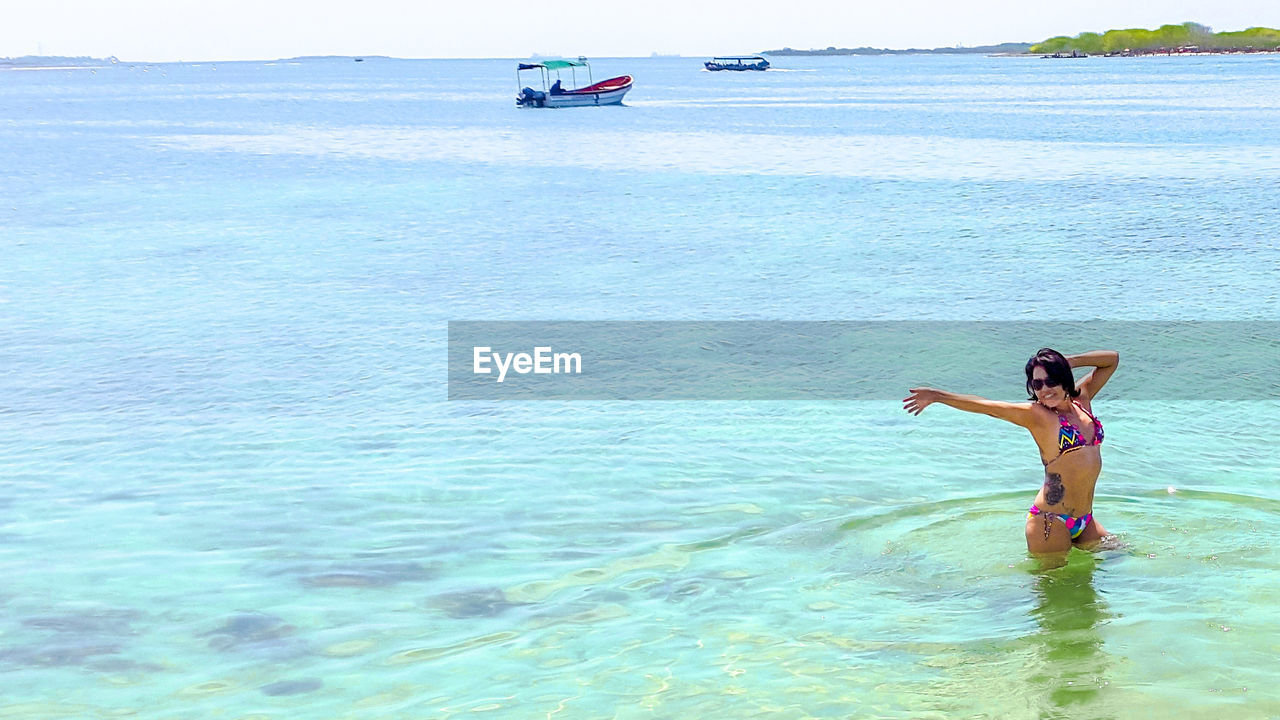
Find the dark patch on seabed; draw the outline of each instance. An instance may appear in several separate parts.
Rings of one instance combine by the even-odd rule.
[[[80,643],[64,641],[58,643],[42,644],[33,644],[0,651],[0,662],[8,664],[33,667],[88,667],[93,659],[98,657],[118,654],[121,650],[120,644]]]
[[[127,491],[118,491],[109,493],[92,496],[88,498],[88,502],[95,503],[145,501],[149,501],[157,494],[153,493],[142,493]]]
[[[451,617],[460,619],[498,616],[510,609],[528,604],[510,601],[499,587],[485,587],[436,595],[428,600],[428,605],[443,611]]]
[[[125,609],[107,609],[72,613],[68,612],[28,617],[21,621],[24,626],[60,633],[80,635],[103,635],[124,636],[137,635],[131,624],[143,616],[140,611]]]
[[[377,588],[393,586],[401,583],[428,581],[436,576],[435,570],[415,562],[398,562],[376,559],[365,559],[358,556],[350,559],[339,561],[305,558],[288,561],[260,563],[250,571],[269,577],[287,576],[304,586],[312,588]]]
[[[104,672],[114,672],[138,670],[150,671],[162,669],[158,664],[140,663],[118,656],[124,649],[124,639],[137,635],[133,622],[143,617],[141,611],[113,608],[98,608],[75,612],[65,611],[22,618],[21,626],[44,633],[46,640],[0,649],[0,664],[31,667],[73,667]]]
[[[296,627],[287,623],[279,617],[263,613],[247,612],[230,616],[217,628],[201,635],[210,638],[208,647],[223,652],[245,653],[272,659],[287,659],[306,654],[310,651],[305,642],[295,637]]]
[[[413,563],[382,563],[347,563],[321,567],[309,566],[282,571],[282,573],[297,574],[299,583],[312,588],[353,587],[374,588],[391,586],[406,582],[419,582],[431,579],[434,574],[423,566]]]
[[[250,612],[237,614],[229,617],[216,629],[203,635],[228,638],[237,641],[250,642],[281,638],[292,634],[296,630],[293,626],[287,624],[279,617],[263,613]]]
[[[707,591],[708,587],[705,583],[698,581],[691,580],[676,584],[671,589],[666,598],[667,601],[672,602],[679,603],[691,598],[697,597]]]
[[[273,683],[260,687],[261,692],[269,696],[286,696],[310,693],[322,687],[324,683],[318,679],[305,679],[303,680],[286,680]]]

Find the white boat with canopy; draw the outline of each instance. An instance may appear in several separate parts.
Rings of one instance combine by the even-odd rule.
[[[620,105],[624,96],[632,88],[633,80],[629,75],[615,77],[597,83],[592,81],[590,64],[583,57],[576,60],[549,60],[533,63],[519,63],[517,70],[517,86],[521,85],[521,71],[538,71],[541,79],[541,91],[529,86],[521,87],[515,103],[520,107],[568,107],[610,105]],[[587,86],[577,87],[577,72],[581,69],[587,76]],[[562,75],[567,70],[570,75],[570,89],[564,88]],[[554,83],[548,84],[553,74],[555,78]]]

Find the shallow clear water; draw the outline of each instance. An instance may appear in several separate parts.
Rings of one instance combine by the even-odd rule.
[[[1095,514],[1124,544],[1045,573],[1026,557],[1021,526],[1042,474],[1033,445],[1016,428],[939,408],[911,418],[895,403],[446,403],[444,330],[449,319],[1278,320],[1275,190],[1280,176],[1280,58],[1269,56],[1055,61],[973,57],[781,58],[768,74],[704,73],[692,59],[599,59],[596,78],[630,72],[637,80],[624,108],[517,112],[512,61],[378,61],[130,66],[0,73],[0,604],[0,717],[740,717],[769,714],[790,717],[1263,717],[1280,713],[1272,678],[1280,616],[1275,382],[1258,380],[1257,401],[1219,402],[1147,377],[1145,397],[1095,403],[1108,431]],[[1020,362],[1010,365],[1010,400],[1018,397]]]

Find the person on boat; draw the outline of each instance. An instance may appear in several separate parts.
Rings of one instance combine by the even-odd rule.
[[[1068,357],[1050,348],[1042,348],[1024,366],[1029,402],[1002,402],[925,387],[911,388],[903,408],[916,416],[932,403],[941,403],[964,411],[989,415],[1026,428],[1038,446],[1045,473],[1043,485],[1026,517],[1025,536],[1029,552],[1035,555],[1064,555],[1073,545],[1090,549],[1109,534],[1092,515],[1094,494],[1101,467],[1102,424],[1092,412],[1092,401],[1118,367],[1120,357],[1116,351],[1094,351]],[[1072,374],[1072,367],[1094,367],[1077,385]]]
[[[558,78],[553,84],[550,89],[550,94],[562,94],[565,92],[562,86],[562,81]]]

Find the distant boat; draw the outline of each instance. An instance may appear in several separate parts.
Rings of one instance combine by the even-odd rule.
[[[354,61],[357,62],[362,62],[364,61],[363,58],[354,58]]]
[[[767,70],[771,65],[765,58],[758,56],[720,56],[704,63],[705,68],[710,71],[719,71],[723,70],[736,71],[760,71]]]
[[[519,63],[517,70],[517,86],[521,85],[521,71],[536,70],[540,73],[542,90],[537,90],[529,86],[521,87],[516,99],[516,107],[553,108],[610,105],[620,105],[624,96],[632,88],[633,78],[627,74],[598,82],[592,82],[590,65],[583,56],[576,60],[549,60],[533,63]],[[564,89],[561,73],[567,69],[571,75],[571,85],[577,85],[576,73],[580,67],[588,74],[588,85],[578,88]],[[552,73],[556,76],[555,82],[548,85]]]

